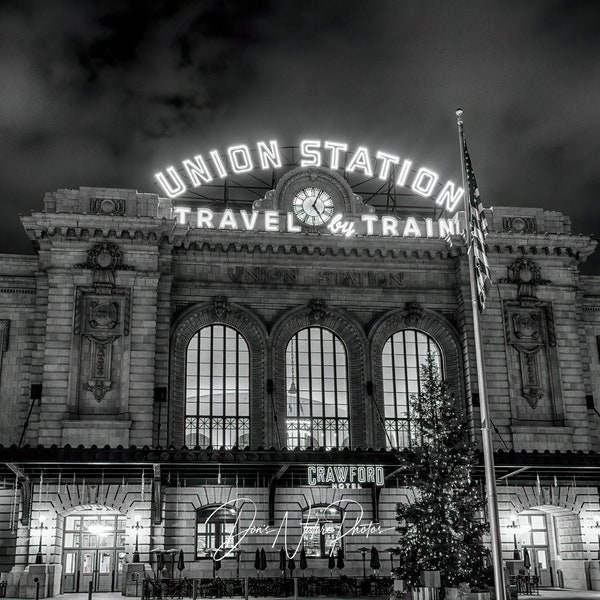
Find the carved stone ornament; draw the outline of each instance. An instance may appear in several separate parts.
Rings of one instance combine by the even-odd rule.
[[[529,258],[522,257],[516,259],[508,268],[508,279],[500,281],[502,282],[522,284],[521,283],[536,285],[546,284],[550,282],[541,279],[541,271],[538,265]]]
[[[536,408],[540,399],[544,397],[544,393],[540,379],[540,367],[539,362],[543,347],[549,346],[550,329],[547,325],[547,319],[551,317],[544,306],[531,307],[520,305],[507,308],[505,314],[507,340],[518,352],[521,380],[521,395],[532,408]]]
[[[223,296],[217,296],[212,299],[212,310],[215,318],[221,320],[229,309],[227,298]]]
[[[119,321],[119,303],[114,301],[92,300],[88,305],[88,321],[92,330],[113,330]]]
[[[115,340],[114,336],[103,339],[88,336],[91,342],[90,365],[90,370],[91,378],[87,383],[87,390],[92,392],[97,402],[101,402],[105,395],[112,387],[111,375],[112,367],[112,345]]]
[[[309,320],[312,322],[317,322],[321,321],[326,314],[325,307],[324,303],[320,299],[315,299],[310,302],[309,308],[310,306]]]
[[[407,302],[405,305],[403,318],[404,326],[408,328],[413,328],[417,327],[422,318],[423,314],[423,309],[421,305],[417,302]]]
[[[113,270],[124,269],[123,260],[123,253],[117,245],[112,243],[99,243],[89,250],[86,263],[76,265],[81,268],[85,268],[97,270]]]
[[[90,213],[100,215],[104,215],[125,216],[125,199],[109,198],[104,198],[92,197],[90,200]]]
[[[535,313],[531,313],[527,314],[512,314],[513,323],[513,327],[516,338],[522,341],[531,341],[535,343],[539,342],[541,339],[541,332],[539,320],[539,315]]]
[[[542,279],[540,267],[532,260],[528,258],[522,257],[515,260],[512,264],[508,266],[508,277],[500,280],[500,283],[510,283],[518,285],[517,296],[521,301],[536,300],[535,286],[542,285],[546,285],[551,282]]]
[[[112,382],[108,380],[104,381],[96,380],[92,380],[88,382],[87,389],[92,392],[96,401],[100,403],[106,394],[112,387]]]
[[[536,233],[537,228],[536,223],[536,219],[533,217],[522,217],[519,216],[515,217],[503,217],[503,230],[507,232],[522,233],[528,234],[531,233]]]

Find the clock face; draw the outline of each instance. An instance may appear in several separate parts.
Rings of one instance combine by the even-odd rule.
[[[293,198],[292,205],[294,213],[299,220],[307,225],[316,226],[325,224],[332,216],[334,211],[334,203],[330,195],[323,189],[316,187],[306,187],[297,192]]]

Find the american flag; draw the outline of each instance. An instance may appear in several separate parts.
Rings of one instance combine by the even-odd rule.
[[[488,232],[488,227],[484,210],[468,150],[465,140],[464,147],[464,162],[465,166],[468,190],[468,198],[471,208],[471,214],[470,225],[471,231],[472,249],[474,256],[478,301],[480,312],[484,310],[486,297],[488,291],[492,283],[491,274],[487,257],[485,242]]]

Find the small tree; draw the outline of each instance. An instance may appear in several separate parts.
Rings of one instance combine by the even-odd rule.
[[[484,501],[470,475],[475,459],[475,448],[469,441],[467,422],[456,406],[456,401],[441,378],[434,358],[430,354],[421,369],[421,392],[411,397],[411,413],[414,427],[411,438],[412,446],[409,452],[410,465],[404,478],[404,484],[414,490],[415,498],[413,502],[399,505],[397,515],[401,534],[399,567],[395,573],[413,586],[418,582],[420,572],[424,570],[441,571],[443,585],[448,586],[464,582],[482,586],[489,581],[489,568],[485,567],[487,551],[482,542],[482,536],[488,529],[482,518]]]

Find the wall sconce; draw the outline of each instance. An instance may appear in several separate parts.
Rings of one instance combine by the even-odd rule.
[[[43,531],[49,528],[45,524],[45,516],[40,514],[39,520],[39,524],[37,528],[40,530],[38,550],[36,555],[35,564],[43,564],[42,544],[43,540]]]
[[[144,528],[139,524],[140,519],[139,515],[135,514],[134,517],[135,523],[132,527],[132,529],[135,529],[135,548],[133,556],[133,563],[139,563],[140,561],[138,542],[139,534],[139,530]]]

